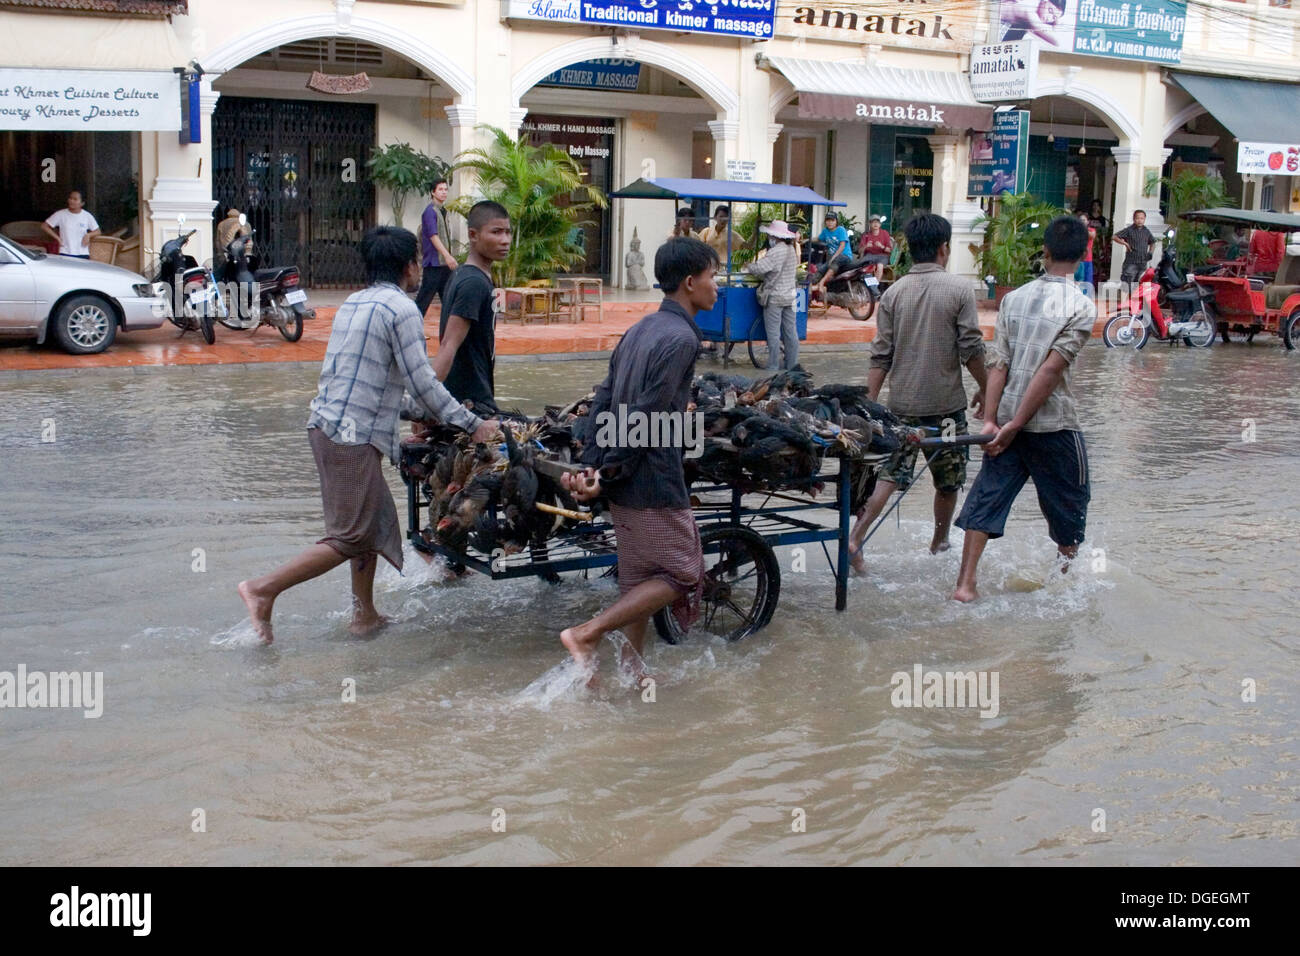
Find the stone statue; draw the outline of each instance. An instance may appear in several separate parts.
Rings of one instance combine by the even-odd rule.
[[[649,285],[644,271],[645,257],[640,250],[640,241],[635,227],[634,233],[630,243],[630,248],[625,257],[626,276],[625,281],[625,288],[629,290],[641,290],[648,289]]]

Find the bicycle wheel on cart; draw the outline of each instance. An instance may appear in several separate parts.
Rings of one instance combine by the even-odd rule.
[[[778,602],[780,586],[780,568],[773,550],[761,536],[752,530],[736,525],[713,525],[700,531],[704,555],[705,579],[700,614],[692,629],[719,635],[730,641],[737,641],[758,631],[769,623]],[[665,607],[654,615],[655,629],[667,643],[677,644],[687,635],[669,609]]]

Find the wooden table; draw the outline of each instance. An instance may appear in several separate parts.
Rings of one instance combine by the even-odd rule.
[[[561,308],[567,307],[576,321],[586,321],[586,310],[595,307],[598,322],[603,322],[603,280],[598,278],[562,276],[555,279],[561,295],[559,304]],[[587,297],[587,290],[595,290],[596,302],[591,302]]]

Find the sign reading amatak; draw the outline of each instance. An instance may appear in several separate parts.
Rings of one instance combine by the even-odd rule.
[[[830,120],[853,120],[863,122],[904,126],[988,129],[992,126],[993,108],[985,105],[899,100],[800,91],[798,103],[798,113],[800,117]]]
[[[181,125],[176,92],[176,75],[170,72],[116,72],[10,69],[0,69],[0,129],[33,131],[38,130],[122,131],[179,130]]]
[[[782,36],[811,37],[860,43],[944,49],[965,52],[973,43],[971,28],[979,9],[975,0],[930,0],[920,3],[910,0],[867,0],[839,5],[806,5],[782,2],[777,17],[777,33]]]
[[[971,53],[970,84],[975,98],[982,101],[1018,100],[1034,98],[1038,60],[1038,47],[1030,41],[1022,40],[1013,43],[976,45]]]

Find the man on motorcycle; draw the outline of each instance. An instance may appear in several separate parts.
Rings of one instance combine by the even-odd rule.
[[[838,214],[833,211],[828,210],[825,217],[825,225],[817,239],[827,247],[828,258],[822,275],[814,288],[815,292],[824,294],[826,284],[839,271],[850,262],[850,245],[847,229],[840,224]]]
[[[937,429],[942,436],[966,435],[966,400],[961,367],[966,366],[979,387],[970,404],[980,416],[985,385],[984,346],[974,294],[969,282],[945,271],[951,252],[951,224],[941,216],[923,214],[912,217],[904,229],[914,266],[884,293],[877,308],[877,329],[868,376],[869,398],[877,400],[887,375],[890,381],[889,408],[909,426]],[[953,444],[925,451],[934,485],[934,532],[930,547],[931,553],[947,550],[949,530],[960,490],[966,481],[966,447]],[[850,557],[856,573],[866,571],[860,550],[870,527],[896,489],[911,485],[917,452],[915,445],[902,447],[881,470],[877,485],[850,534]]]

